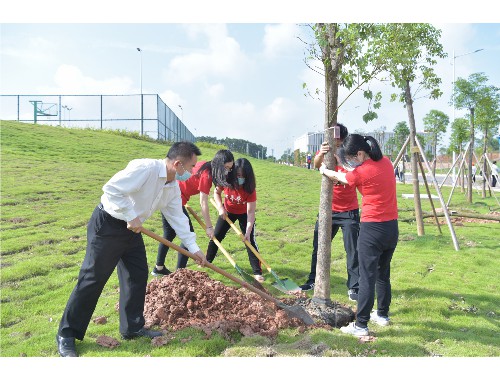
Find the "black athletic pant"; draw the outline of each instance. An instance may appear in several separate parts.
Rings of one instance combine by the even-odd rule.
[[[390,263],[394,252],[397,245],[399,233],[397,220],[383,222],[361,222],[358,243],[359,271],[359,288],[357,306],[356,326],[361,327],[366,327],[370,318],[370,314],[374,305],[375,292],[377,296],[377,305],[378,315],[383,316],[388,316],[392,296],[390,278]]]
[[[166,240],[172,241],[176,237],[176,233],[174,229],[170,225],[162,214],[163,236]],[[158,247],[158,252],[156,262],[156,266],[164,266],[167,253],[168,253],[169,247],[161,243],[160,243]],[[177,269],[186,267],[189,257],[178,252]],[[185,215],[188,217],[190,229],[191,232],[195,232],[186,208],[183,205],[182,209]],[[187,248],[182,244],[179,246],[187,250]]]
[[[215,226],[214,235],[216,239],[222,242],[231,226],[223,219],[219,217]],[[246,247],[251,267],[254,275],[262,275],[261,263],[249,247]],[[233,223],[238,220],[241,232],[244,234],[246,230],[247,220],[247,213],[239,214],[227,213],[228,217]],[[211,240],[208,246],[206,260],[212,263],[218,250],[217,245]],[[255,239],[255,222],[250,235],[250,243],[258,253],[258,248]]]
[[[346,252],[347,281],[346,282],[348,289],[353,289],[357,291],[359,286],[358,282],[359,276],[357,244],[359,231],[359,210],[355,209],[347,212],[332,212],[332,226],[331,241],[335,237],[340,228],[342,229],[344,248]],[[317,219],[315,226],[314,233],[312,258],[311,261],[311,270],[309,275],[308,282],[315,282],[316,273],[318,244],[318,234],[319,222]]]
[[[142,328],[145,322],[143,314],[148,273],[146,253],[142,235],[127,229],[127,223],[114,218],[103,210],[101,204],[95,208],[87,227],[87,245],[86,254],[80,270],[77,283],[68,301],[59,326],[59,335],[63,337],[74,337],[80,340],[84,338],[89,323],[103,289],[106,283],[116,267],[120,286],[119,305],[120,327],[120,333],[125,334],[136,332]]]

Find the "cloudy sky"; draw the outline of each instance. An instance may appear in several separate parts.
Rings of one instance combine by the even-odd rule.
[[[240,11],[237,16],[216,12],[204,14],[205,8],[197,8],[197,12],[189,13],[187,7],[172,15],[169,9],[149,4],[148,12],[130,10],[115,15],[110,8],[102,8],[99,2],[86,2],[87,8],[73,8],[62,2],[56,13],[50,1],[36,4],[44,9],[46,17],[40,18],[38,14],[16,13],[17,9],[1,14],[1,94],[140,94],[141,62],[142,57],[142,85],[144,93],[158,94],[195,135],[241,138],[266,146],[269,154],[281,155],[285,149],[292,146],[293,139],[308,132],[322,130],[324,122],[323,102],[307,97],[301,85],[305,82],[312,89],[323,88],[323,78],[304,64],[305,48],[301,40],[311,40],[310,29],[299,20],[317,20],[318,14],[297,11],[284,18],[277,8],[256,17],[254,8],[247,20]],[[436,71],[443,81],[442,89],[444,94],[440,100],[417,99],[415,105],[417,130],[423,130],[422,118],[432,109],[438,109],[453,117],[453,110],[449,103],[453,78],[453,58],[455,54],[455,77],[465,77],[476,72],[485,72],[493,85],[500,86],[500,23],[478,22],[474,14],[440,20],[426,19],[412,20],[395,16],[386,20],[384,12],[380,21],[428,21],[443,31],[441,42],[449,57],[439,61]],[[359,92],[351,97],[339,111],[339,120],[351,130],[371,131],[384,126],[390,132],[399,121],[407,121],[407,113],[401,104],[389,102],[387,97],[393,90],[388,86],[375,81],[370,88],[383,90],[386,97],[377,119],[366,125],[361,118],[368,105]],[[344,9],[342,21],[372,21],[372,14],[362,13],[359,19],[352,19],[352,14]],[[74,107],[70,117],[84,117],[85,110]],[[1,118],[7,117],[5,107],[1,107]],[[341,100],[348,94],[341,90]],[[479,49],[485,49],[477,53],[467,54]],[[162,11],[169,15],[162,19]],[[456,111],[456,118],[464,113]]]

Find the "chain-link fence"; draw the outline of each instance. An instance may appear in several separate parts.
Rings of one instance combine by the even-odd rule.
[[[82,128],[110,129],[134,131],[155,139],[174,141],[195,141],[195,137],[177,116],[162,100],[157,94],[135,94],[133,95],[1,95],[0,110],[0,119],[60,126]]]

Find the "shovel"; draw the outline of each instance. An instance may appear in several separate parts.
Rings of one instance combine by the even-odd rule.
[[[314,321],[310,315],[305,309],[298,305],[289,306],[242,280],[219,268],[212,264],[207,262],[205,266],[228,278],[260,296],[266,300],[274,303],[278,307],[284,310],[290,318],[297,318],[303,321],[306,325],[310,325],[314,324]],[[179,246],[178,246],[162,237],[142,227],[142,232],[161,243],[168,246],[184,255],[189,257],[196,261],[197,257],[193,254]]]
[[[265,290],[261,284],[251,275],[241,269],[236,263],[231,255],[226,251],[222,245],[219,240],[214,237],[212,239],[230,263],[235,269],[242,278],[247,282],[252,284],[256,287],[261,290]],[[202,228],[206,230],[206,225],[199,216],[190,206],[186,204],[185,207],[190,213],[198,222]]]
[[[237,226],[226,216],[225,219],[236,233],[240,236],[241,239],[246,245],[255,255],[277,281],[272,284],[272,286],[285,293],[301,291],[301,288],[292,280],[287,278],[281,279],[264,260],[257,250],[252,246],[248,240],[246,240],[244,236]],[[213,206],[217,208],[215,201],[211,198],[210,200]]]

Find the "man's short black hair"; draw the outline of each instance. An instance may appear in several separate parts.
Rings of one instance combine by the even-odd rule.
[[[200,156],[201,152],[200,150],[194,143],[186,141],[180,141],[182,142],[177,142],[172,145],[167,154],[166,157],[172,160],[179,158],[190,159],[193,155]]]

